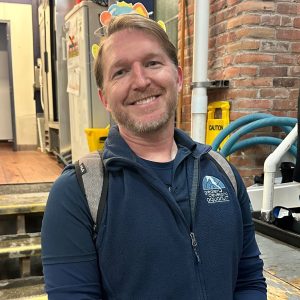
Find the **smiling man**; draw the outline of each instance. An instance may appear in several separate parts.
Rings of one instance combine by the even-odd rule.
[[[97,238],[93,238],[93,222],[85,197],[78,184],[73,165],[66,168],[51,190],[43,222],[42,234],[43,262],[46,288],[49,300],[68,299],[171,300],[266,300],[266,286],[262,271],[263,265],[256,242],[247,192],[237,171],[232,168],[237,188],[210,153],[210,147],[195,142],[183,132],[173,127],[178,93],[182,87],[182,72],[178,64],[176,50],[161,27],[155,21],[136,15],[124,15],[113,18],[107,27],[106,36],[102,39],[95,65],[95,74],[101,100],[107,110],[111,113],[117,124],[111,128],[103,153],[104,165],[109,177],[108,193]]]
[[[112,35],[106,42],[104,47],[102,60],[106,62],[103,66],[103,73],[104,79],[102,84],[103,88],[99,91],[100,97],[106,108],[110,111],[117,122],[121,131],[131,132],[135,135],[139,135],[145,133],[153,133],[157,134],[163,128],[171,130],[169,136],[172,136],[174,117],[177,101],[177,93],[181,89],[182,81],[182,76],[181,69],[172,62],[155,37],[150,34],[135,30],[126,29]]]

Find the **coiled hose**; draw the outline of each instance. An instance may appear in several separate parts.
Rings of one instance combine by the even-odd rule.
[[[282,140],[278,138],[265,136],[249,138],[239,142],[238,141],[242,136],[256,129],[268,126],[278,126],[287,134],[290,132],[297,122],[297,118],[281,117],[277,117],[270,114],[261,113],[257,113],[242,117],[236,120],[223,129],[213,142],[212,147],[215,150],[217,150],[224,139],[232,132],[238,129],[227,141],[224,145],[220,152],[225,156],[227,156],[238,150],[255,145],[260,144],[265,144],[278,146],[282,141]],[[290,147],[290,153],[296,156],[297,150],[295,146]]]

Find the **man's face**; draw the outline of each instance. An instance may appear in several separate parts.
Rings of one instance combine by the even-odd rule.
[[[170,122],[173,122],[177,103],[177,95],[181,88],[182,84],[182,74],[181,69],[175,66],[162,48],[157,39],[148,33],[144,33],[140,30],[126,30],[115,33],[107,40],[103,50],[103,89],[99,91],[99,95],[107,110],[111,112],[119,126],[135,134],[154,132],[162,128]]]

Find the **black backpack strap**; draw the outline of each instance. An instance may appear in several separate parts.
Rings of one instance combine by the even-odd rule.
[[[75,162],[75,171],[78,183],[79,183],[80,187],[85,195],[90,211],[94,224],[94,237],[96,237],[99,225],[100,225],[103,212],[106,202],[108,187],[108,174],[104,167],[102,153],[97,151],[98,152],[93,152],[86,155]]]
[[[75,168],[76,178],[81,190],[85,196],[85,190],[82,178],[82,172],[85,172],[80,169],[79,161],[76,161],[74,164]]]
[[[226,159],[226,158],[221,155],[220,153],[213,150],[210,150],[208,153],[218,165],[222,168],[224,172],[228,177],[235,191],[235,192],[237,196],[237,184],[235,176],[233,171],[229,163]]]
[[[100,202],[98,208],[95,226],[94,227],[95,234],[97,235],[99,227],[100,226],[104,210],[107,201],[108,183],[108,173],[103,164],[103,182],[101,194],[100,199],[99,198]]]

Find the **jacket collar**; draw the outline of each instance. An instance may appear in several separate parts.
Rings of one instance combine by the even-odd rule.
[[[105,159],[113,157],[123,157],[131,160],[136,161],[137,158],[134,152],[130,148],[120,134],[118,126],[115,125],[111,127],[107,140],[106,138],[104,156]],[[205,153],[209,151],[211,147],[207,145],[201,144],[194,141],[183,131],[179,129],[175,128],[174,133],[174,137],[176,144],[186,148],[191,151],[195,157],[198,157]]]

